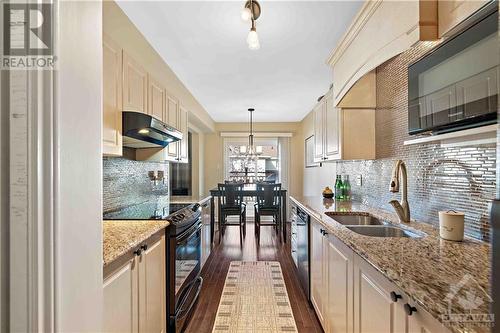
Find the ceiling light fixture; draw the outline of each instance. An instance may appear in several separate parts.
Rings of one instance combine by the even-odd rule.
[[[253,116],[254,108],[249,108],[248,110],[250,114],[250,128],[249,133],[248,148],[246,149],[244,154],[248,160],[255,159],[256,159],[258,155],[262,154],[262,148],[258,149],[257,150],[254,144],[253,125]]]
[[[247,43],[250,50],[256,50],[260,49],[260,44],[258,34],[257,34],[255,21],[259,18],[261,13],[261,9],[260,5],[257,0],[247,0],[241,12],[241,16],[242,20],[246,22],[251,21],[251,28],[249,33],[247,37]]]

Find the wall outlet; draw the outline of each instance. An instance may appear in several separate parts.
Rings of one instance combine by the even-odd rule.
[[[362,184],[362,175],[357,175],[356,178],[356,182],[357,186],[360,186],[361,188]]]

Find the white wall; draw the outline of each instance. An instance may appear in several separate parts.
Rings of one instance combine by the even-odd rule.
[[[102,3],[97,1],[60,1],[59,26],[57,103],[59,156],[59,186],[56,198],[57,210],[56,253],[56,330],[60,332],[100,332],[102,323],[102,211],[101,202],[102,180],[101,138],[102,128],[101,100],[102,90]]]

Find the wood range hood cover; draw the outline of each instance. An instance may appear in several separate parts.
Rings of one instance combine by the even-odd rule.
[[[339,106],[344,97],[354,85],[368,73],[372,71],[378,66],[393,57],[408,49],[420,41],[427,40],[436,40],[438,36],[438,20],[437,1],[418,0],[406,1],[373,0],[365,2],[346,33],[327,60],[327,64],[331,66],[334,80],[333,89],[334,106]],[[363,82],[361,86],[367,85],[373,77],[363,79],[368,82]]]

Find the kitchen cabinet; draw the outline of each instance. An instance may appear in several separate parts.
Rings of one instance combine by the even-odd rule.
[[[160,239],[142,245],[140,251],[120,267],[105,277],[103,290],[104,298],[104,323],[103,327],[105,332],[166,332],[166,326],[166,286],[165,267],[166,263],[165,252],[165,240],[163,235]]]
[[[184,106],[179,103],[178,99],[173,96],[169,94],[167,97],[167,123],[182,132],[183,136],[182,140],[174,143],[170,143],[167,148],[168,155],[169,159],[177,162],[186,163],[188,162],[188,110]]]
[[[368,108],[366,109],[344,108],[334,107],[332,91],[331,91],[314,107],[314,125],[315,143],[314,162],[323,162],[335,160],[375,159],[375,109]]]
[[[327,284],[328,296],[326,304],[326,322],[327,332],[352,332],[353,327],[353,313],[352,309],[353,303],[353,258],[352,251],[347,248],[336,239],[326,234],[327,241],[326,242],[327,252],[326,250],[328,260],[326,264],[327,270]]]
[[[139,332],[150,332],[159,333],[166,332],[166,282],[165,269],[166,271],[165,243],[164,236],[161,239],[144,250],[138,258],[139,262]]]
[[[103,297],[104,295],[103,331],[111,333],[132,332],[138,332],[138,271],[136,258],[134,257],[104,280]]]
[[[148,83],[148,111],[147,113],[161,121],[167,122],[166,103],[166,92],[164,87],[157,81],[153,77],[149,76]]]
[[[325,332],[352,332],[352,326],[353,322],[352,318],[353,286],[352,251],[335,239],[328,235],[328,232],[316,221],[312,220],[311,227],[311,300]]]
[[[132,58],[124,51],[123,54],[123,109],[126,111],[133,111],[147,113],[147,107],[148,75],[144,68]]]
[[[395,289],[389,281],[377,273],[373,267],[361,258],[356,257],[354,268],[354,333],[376,332],[399,333],[407,332],[406,327],[406,315],[404,311],[403,304],[402,293]],[[401,297],[393,301],[391,297],[391,291]]]
[[[325,263],[324,244],[323,227],[311,217],[311,243],[310,248],[311,252],[310,257],[311,262],[310,267],[311,293],[311,301],[320,322],[325,329],[325,320],[324,316],[325,312],[325,306],[327,294],[326,292],[326,267]]]
[[[179,103],[177,99],[168,93],[167,98],[167,113],[168,115],[167,120],[167,124],[173,127],[178,129],[179,121]],[[170,143],[167,147],[168,156],[176,161],[178,158],[178,143]]]
[[[178,129],[183,133],[183,139],[178,143],[179,149],[178,156],[179,162],[184,163],[188,163],[188,110],[181,104],[179,108],[179,125]]]
[[[122,50],[115,42],[105,35],[103,37],[103,130],[102,134],[103,140],[102,144],[103,155],[110,156],[122,156]]]
[[[440,322],[418,306],[403,293],[395,285],[379,272],[369,263],[358,255],[336,237],[328,233],[318,220],[311,219],[311,262],[310,266],[311,288],[311,301],[323,328],[326,333],[344,332],[349,333],[367,333],[376,332],[399,333],[441,333],[450,332]],[[405,307],[411,306],[413,310],[409,315]]]
[[[324,144],[324,136],[323,132],[324,128],[323,120],[325,111],[325,105],[320,101],[313,110],[314,118],[314,161],[320,161],[324,159],[324,150],[323,152]]]
[[[457,27],[460,23],[492,0],[477,0],[473,1],[467,0],[438,0],[438,17],[439,23],[438,27],[439,33],[439,37],[441,37],[453,34],[453,28]]]
[[[333,88],[333,96],[334,106],[338,106],[343,97],[358,80],[384,62],[413,46],[416,42],[424,40],[436,40],[438,36],[438,21],[437,0],[401,1],[379,0],[381,1],[366,1],[342,38],[327,60],[332,69],[333,80],[335,84]]]

